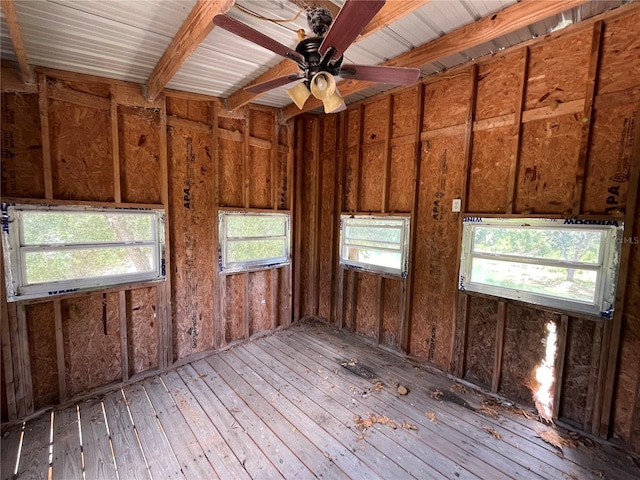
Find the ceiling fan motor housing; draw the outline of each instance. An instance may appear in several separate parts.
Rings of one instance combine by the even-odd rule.
[[[318,71],[325,71],[333,75],[338,75],[340,71],[340,67],[343,60],[342,56],[335,61],[323,64],[323,59],[318,50],[323,40],[323,37],[311,37],[303,39],[297,46],[295,51],[299,53],[304,57],[306,65],[304,69],[306,78],[309,79],[315,75]]]

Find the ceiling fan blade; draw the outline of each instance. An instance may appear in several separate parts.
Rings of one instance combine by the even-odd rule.
[[[256,84],[245,87],[244,90],[248,92],[257,94],[265,92],[271,89],[279,87],[299,79],[305,78],[303,73],[297,73],[284,76]]]
[[[410,68],[386,66],[371,66],[347,64],[342,64],[339,75],[344,78],[383,83],[399,85],[412,85],[418,80],[421,72],[416,68]]]
[[[385,0],[346,0],[340,11],[333,22],[325,36],[323,41],[319,48],[319,54],[324,55],[329,48],[334,48],[335,52],[332,55],[333,60],[339,58],[385,4]]]
[[[213,19],[213,23],[217,26],[248,40],[273,52],[298,63],[304,62],[304,57],[294,50],[278,42],[256,30],[232,18],[225,15],[216,15]]]

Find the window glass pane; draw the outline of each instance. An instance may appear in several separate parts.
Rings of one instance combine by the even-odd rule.
[[[370,227],[352,226],[346,226],[346,236],[347,240],[360,240],[353,243],[368,245],[366,244],[376,244],[376,242],[399,244],[401,240],[401,229],[399,228]]]
[[[25,210],[23,214],[23,228],[25,245],[60,244],[117,242],[149,241],[154,239],[153,231],[155,222],[155,216],[151,214],[100,212],[63,212],[47,211],[41,212]]]
[[[155,248],[149,246],[131,247],[93,248],[81,249],[26,252],[27,284],[117,275],[133,274],[143,272],[152,271],[154,267],[153,257]]]
[[[281,217],[250,215],[226,215],[227,229],[227,237],[254,237],[277,236],[285,235],[285,219]]]
[[[267,240],[255,240],[229,241],[227,248],[227,262],[233,263],[257,260],[277,259],[286,256],[286,239],[269,239]]]
[[[558,297],[587,302],[595,302],[597,280],[597,271],[581,269],[575,269],[528,264],[508,261],[477,258],[472,258],[471,278],[472,282]]]
[[[582,231],[573,229],[515,228],[486,227],[478,226],[475,230],[473,241],[473,251],[486,253],[510,255],[557,260],[562,260],[592,264],[599,264],[600,258],[600,247],[603,231]]]
[[[343,254],[346,259],[357,262],[399,270],[402,268],[402,257],[401,252],[378,251],[373,249],[369,249],[345,246]]]

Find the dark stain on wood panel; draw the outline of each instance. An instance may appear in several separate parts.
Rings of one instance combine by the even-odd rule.
[[[2,146],[1,165],[1,181],[0,188],[3,196],[12,196],[38,198],[44,198],[44,170],[43,166],[38,94],[2,93],[1,98],[2,117],[1,128],[1,142]]]
[[[388,116],[386,96],[381,99],[368,104],[364,108],[364,127],[362,139],[364,145],[372,143],[377,143],[385,139],[386,131],[386,125]]]
[[[26,306],[27,327],[29,339],[29,347],[34,403],[34,408],[37,409],[58,403],[60,399],[59,394],[56,349],[56,340],[53,303],[48,302]]]
[[[121,106],[118,110],[119,146],[119,154],[122,191],[122,201],[134,203],[161,203],[161,192],[160,137],[159,125],[160,121],[160,115],[158,111],[147,109]]]
[[[469,296],[469,319],[467,331],[466,370],[463,378],[490,390],[492,384],[498,312],[498,304],[497,300]]]
[[[252,335],[259,332],[271,329],[272,321],[270,313],[272,312],[271,303],[272,303],[271,286],[271,275],[276,275],[278,271],[272,270],[266,270],[248,273],[248,290],[247,307],[249,310],[249,318],[250,334]]]

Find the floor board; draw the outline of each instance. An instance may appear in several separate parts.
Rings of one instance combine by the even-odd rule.
[[[102,479],[137,480],[178,479],[183,480],[216,479],[416,479],[595,480],[605,478],[620,480],[640,479],[639,459],[608,444],[558,431],[514,407],[502,405],[435,370],[379,348],[360,336],[317,324],[303,324],[203,358],[91,400],[49,412],[7,430],[2,437],[2,479]],[[548,430],[569,441],[560,447],[542,440]],[[399,394],[398,385],[408,388],[408,395]]]

